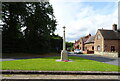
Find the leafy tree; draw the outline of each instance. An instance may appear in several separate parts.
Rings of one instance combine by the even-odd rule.
[[[2,16],[2,20],[4,24],[2,30],[3,28],[3,32],[2,34],[3,40],[2,38],[3,42],[3,52],[5,51],[12,52],[16,50],[17,51],[18,46],[19,48],[20,42],[18,40],[23,37],[21,30],[22,25],[21,21],[22,22],[24,17],[23,17],[25,13],[25,4],[23,3],[2,3],[2,14],[3,14]]]
[[[60,53],[62,49],[63,41],[62,37],[61,37],[58,35],[53,34],[51,37],[51,50],[54,52],[59,52]]]
[[[51,34],[54,35],[54,30],[55,32],[57,23],[54,15],[53,14],[53,9],[49,2],[42,2],[38,3],[30,2],[32,3],[27,2],[21,3],[12,2],[6,3],[2,3],[2,14],[3,12],[2,21],[4,22],[3,29],[3,48],[7,50],[11,50],[13,49],[8,49],[6,48],[11,48],[15,49],[12,51],[20,50],[18,49],[27,50],[27,52],[32,51],[34,52],[46,50],[44,51],[50,51],[51,47]],[[22,28],[27,28],[23,31],[22,33]],[[19,48],[15,47],[18,46]]]
[[[51,45],[50,47],[50,33],[52,33],[53,34],[56,28],[56,20],[53,18],[55,18],[53,14],[53,10],[52,7],[49,2],[44,2],[46,3],[40,2],[42,3],[30,3],[28,8],[27,9],[29,13],[29,16],[27,17],[26,18],[25,26],[26,24],[27,28],[25,30],[25,37],[29,44],[30,48],[37,47],[34,49],[39,48],[42,50],[46,49],[50,49]]]
[[[22,34],[20,30],[21,30],[21,24],[22,18],[21,18],[24,13],[25,9],[24,5],[25,7],[25,4],[21,3],[2,3],[2,14],[3,12],[2,21],[4,22],[3,29],[3,38],[8,38],[13,39],[20,38]]]
[[[67,50],[70,50],[68,51],[73,50],[73,43],[71,42],[66,42],[66,46]]]

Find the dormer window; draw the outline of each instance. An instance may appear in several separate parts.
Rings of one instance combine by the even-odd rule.
[[[98,34],[97,37],[98,40],[100,40],[100,34]]]

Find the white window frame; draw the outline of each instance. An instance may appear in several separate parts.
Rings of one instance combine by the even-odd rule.
[[[100,45],[97,46],[97,51],[100,51],[101,49]]]
[[[99,41],[101,37],[100,38],[100,34],[99,35],[98,33],[97,38]]]

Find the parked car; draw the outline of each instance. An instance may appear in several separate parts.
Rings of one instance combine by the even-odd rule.
[[[75,48],[74,53],[78,54],[82,54],[82,51],[80,49],[76,49]]]

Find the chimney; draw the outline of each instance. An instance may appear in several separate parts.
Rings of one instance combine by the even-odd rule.
[[[90,36],[91,36],[91,34],[87,35]]]
[[[113,30],[116,31],[117,31],[117,24],[113,24],[112,27]]]

